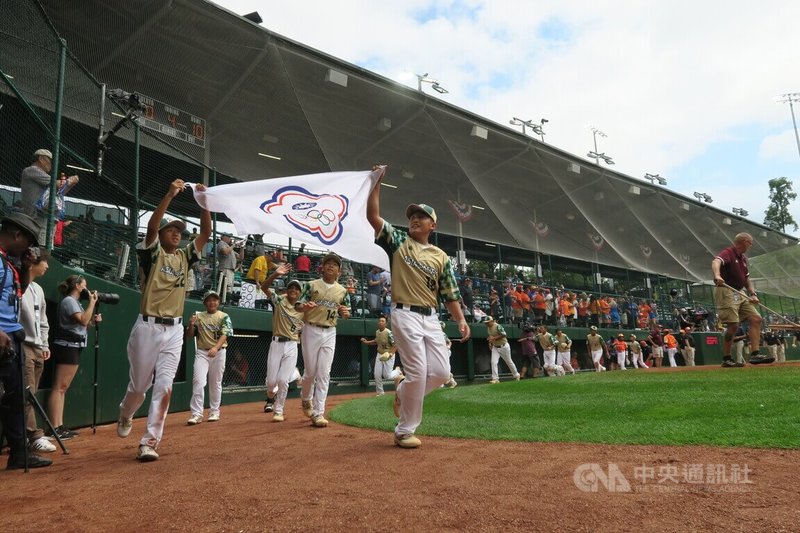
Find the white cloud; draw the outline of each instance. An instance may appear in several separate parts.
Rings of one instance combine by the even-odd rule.
[[[764,138],[759,147],[759,157],[766,159],[781,159],[789,161],[796,162],[798,155],[798,148],[794,129],[790,129],[778,134],[770,135]]]

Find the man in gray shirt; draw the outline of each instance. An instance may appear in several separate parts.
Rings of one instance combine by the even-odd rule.
[[[232,240],[232,236],[228,235],[222,235],[216,246],[216,254],[218,262],[219,275],[217,291],[220,296],[222,305],[227,302],[229,295],[232,291],[234,279],[234,274],[237,264],[237,260],[242,260],[244,251],[243,246],[237,253],[231,245]]]
[[[33,162],[30,166],[23,169],[21,176],[21,199],[23,212],[36,220],[41,227],[41,232],[38,237],[38,241],[44,244],[47,223],[47,219],[36,209],[35,205],[44,191],[50,186],[51,178],[50,173],[52,169],[52,154],[49,150],[43,149],[39,149],[34,154]]]

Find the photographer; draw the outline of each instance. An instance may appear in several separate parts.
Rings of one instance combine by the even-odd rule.
[[[63,424],[63,415],[65,395],[77,371],[81,353],[86,344],[87,327],[93,322],[101,322],[101,314],[93,315],[98,298],[97,291],[88,292],[86,279],[78,275],[72,275],[58,285],[58,289],[63,297],[57,312],[58,326],[52,348],[52,357],[55,364],[55,370],[52,389],[48,402],[49,417],[59,437],[63,440],[74,438],[78,434],[67,429]],[[79,302],[81,297],[85,298],[89,301],[85,310]]]
[[[223,234],[216,246],[216,253],[219,271],[218,278],[217,292],[220,296],[222,305],[227,303],[233,288],[234,278],[234,273],[237,267],[237,261],[242,261],[244,256],[244,248],[240,245],[235,248],[232,244],[232,236]]]
[[[21,359],[16,350],[14,338],[20,339],[25,334],[17,316],[17,299],[21,297],[28,284],[31,258],[28,251],[30,246],[38,246],[37,236],[41,230],[40,225],[32,218],[21,213],[12,213],[3,219],[0,234],[0,385],[4,391],[0,404],[0,417],[10,450],[7,469],[21,469],[26,467],[35,468],[50,466],[53,462],[33,454],[26,454],[25,427],[23,408],[23,382],[20,370]],[[18,268],[14,263],[21,264]]]

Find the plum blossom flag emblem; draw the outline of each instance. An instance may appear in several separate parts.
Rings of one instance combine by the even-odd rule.
[[[469,221],[472,217],[472,210],[471,205],[451,200],[448,200],[448,204],[454,212],[459,221],[464,222]]]
[[[591,241],[593,247],[596,251],[600,251],[603,247],[605,242],[603,237],[596,233],[587,233],[587,235]]]
[[[384,250],[374,243],[374,232],[366,217],[366,204],[370,191],[384,171],[382,167],[374,171],[337,172],[269,179],[221,185],[194,192],[196,203],[210,211],[224,213],[234,224],[239,234],[277,233],[309,245],[330,250],[352,261],[374,265],[389,270],[389,259]]]

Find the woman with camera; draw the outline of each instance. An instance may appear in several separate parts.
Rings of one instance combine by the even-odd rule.
[[[61,440],[74,438],[78,434],[69,430],[63,425],[63,415],[65,395],[77,371],[81,353],[86,344],[87,327],[94,321],[101,321],[101,314],[93,315],[98,298],[97,291],[88,291],[85,277],[77,275],[72,275],[58,285],[59,292],[64,295],[57,312],[58,324],[50,355],[55,363],[55,370],[52,388],[48,404],[49,418]],[[88,300],[85,310],[80,303],[81,298]]]

